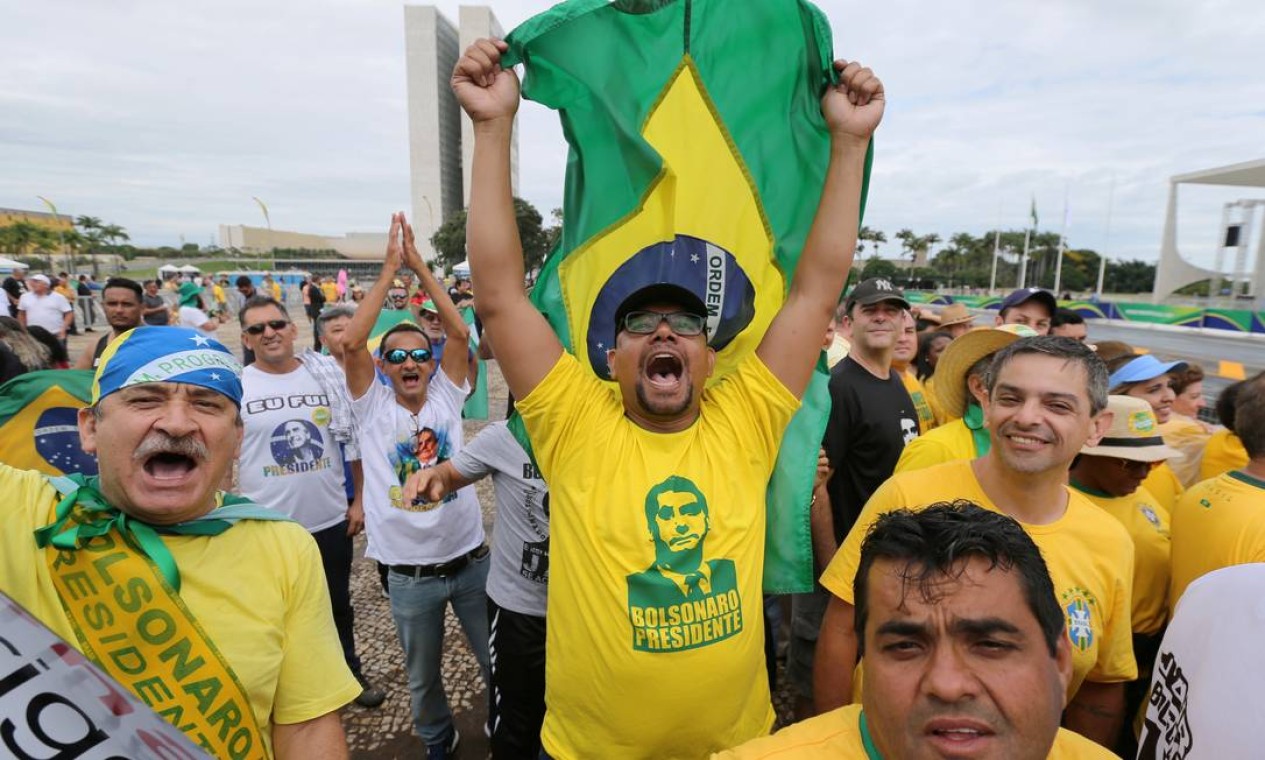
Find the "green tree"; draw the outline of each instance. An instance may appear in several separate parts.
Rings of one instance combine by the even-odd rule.
[[[552,244],[551,231],[543,228],[541,215],[531,203],[520,198],[515,198],[514,203],[519,234],[523,249],[525,270],[529,272],[538,268],[542,263]],[[447,270],[466,259],[466,234],[467,210],[463,209],[452,213],[431,238],[431,243],[437,253],[437,262]]]
[[[862,280],[877,277],[889,279],[895,278],[899,271],[895,264],[891,261],[874,257],[867,259],[860,276]]]
[[[862,226],[858,233],[858,238],[857,253],[864,251],[866,243],[872,243],[874,247],[874,255],[878,256],[879,244],[888,242],[886,236],[882,231],[872,229],[867,226]]]

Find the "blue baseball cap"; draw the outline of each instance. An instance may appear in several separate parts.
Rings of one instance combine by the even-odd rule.
[[[1020,305],[1030,300],[1035,300],[1045,306],[1052,318],[1057,308],[1057,303],[1053,294],[1048,291],[1035,287],[1019,288],[1010,293],[1001,304],[1000,311],[1002,313],[1009,309]]]
[[[114,392],[135,385],[157,382],[183,383],[207,388],[224,395],[240,408],[243,394],[241,379],[242,367],[229,350],[216,340],[196,330],[178,327],[158,326],[142,326],[128,331],[110,343],[102,354],[92,385],[92,405]]]
[[[1114,388],[1122,384],[1146,381],[1174,371],[1181,371],[1187,368],[1187,363],[1182,361],[1162,362],[1150,354],[1137,357],[1121,367],[1111,374],[1109,380],[1109,387]]]

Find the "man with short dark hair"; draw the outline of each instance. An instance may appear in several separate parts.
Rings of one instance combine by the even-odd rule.
[[[1015,760],[1116,757],[1059,725],[1066,686],[1072,675],[1072,657],[1059,602],[1039,548],[1015,521],[966,501],[931,504],[921,511],[897,510],[878,517],[862,546],[853,595],[856,600],[855,635],[868,667],[860,703],[837,709],[716,756],[716,760],[752,760],[777,757],[817,760],[857,758],[982,757]]]
[[[1106,410],[1107,369],[1085,344],[1064,338],[1040,336],[1017,340],[996,353],[986,377],[985,423],[991,438],[989,453],[977,459],[955,461],[895,475],[876,491],[819,582],[834,594],[825,615],[819,639],[814,683],[819,711],[850,702],[853,694],[852,674],[858,653],[854,627],[853,586],[865,533],[880,515],[898,509],[920,509],[933,502],[965,499],[1017,519],[1044,553],[1067,621],[1067,635],[1072,646],[1073,674],[1068,690],[1067,726],[1110,748],[1123,721],[1124,683],[1137,677],[1132,648],[1130,608],[1134,556],[1132,540],[1120,523],[1067,486],[1068,468],[1084,444],[1097,444],[1111,420]]]
[[[109,343],[123,335],[127,331],[143,324],[142,316],[143,308],[142,304],[143,292],[141,286],[133,280],[125,278],[112,278],[107,280],[102,291],[102,305],[110,331],[99,339],[92,350],[85,348],[78,357],[74,369],[96,369],[101,356]]]
[[[1038,335],[1046,335],[1050,333],[1051,322],[1058,307],[1054,296],[1048,291],[1035,287],[1019,288],[1010,293],[1003,301],[996,320],[996,325],[1013,324],[1024,324],[1036,331]]]
[[[142,296],[142,315],[144,324],[154,326],[164,326],[168,324],[170,317],[170,308],[165,300],[160,294],[160,282],[156,279],[145,280],[144,287],[144,292]]]
[[[1050,334],[1064,337],[1068,337],[1081,342],[1086,342],[1088,335],[1087,326],[1084,318],[1078,312],[1065,308],[1058,308],[1055,312],[1050,324]]]
[[[891,475],[904,447],[920,435],[918,412],[898,372],[892,370],[892,355],[901,336],[909,304],[902,291],[884,278],[871,278],[858,283],[844,301],[844,325],[851,337],[851,352],[832,370],[829,385],[831,405],[823,443],[832,472],[825,485],[830,509],[813,525],[816,568],[823,571],[874,491]],[[810,593],[793,595],[791,639],[787,657],[787,676],[797,691],[797,715],[803,718],[816,713],[813,709],[813,663],[817,636],[830,594],[818,585]]]
[[[820,203],[784,302],[753,351],[713,386],[705,387],[718,358],[708,339],[708,309],[696,292],[657,276],[612,300],[613,318],[604,317],[590,365],[605,359],[603,371],[619,388],[613,392],[563,346],[523,291],[524,267],[510,184],[511,134],[520,96],[516,74],[500,65],[506,43],[484,39],[470,46],[453,71],[452,88],[474,124],[475,144],[467,240],[473,278],[478,279],[479,308],[551,493],[551,539],[546,715],[541,734],[544,752],[555,757],[697,757],[767,732],[774,719],[764,664],[761,581],[766,520],[765,493],[781,437],[810,381],[828,321],[842,291],[856,246],[864,157],[885,105],[882,83],[858,63],[833,62],[841,83],[823,93],[821,108],[832,146]],[[733,583],[714,572],[703,600],[690,604],[703,615],[689,626],[674,617],[685,607],[635,604],[627,577],[657,560],[653,541],[646,541],[644,504],[647,491],[672,475],[692,481],[711,505],[705,561],[724,558],[735,565]],[[704,241],[679,235],[657,245],[679,257],[704,252]],[[695,518],[677,523],[690,532]]]
[[[3,315],[17,318],[18,314],[17,304],[22,295],[28,290],[26,279],[26,267],[22,265],[14,268],[11,273],[0,286],[3,290],[5,299]]]
[[[363,688],[355,702],[366,707],[377,707],[385,698],[385,691],[374,686],[363,675],[353,636],[354,616],[349,587],[353,551],[352,538],[364,528],[358,477],[354,481],[350,505],[346,499],[344,457],[353,463],[353,474],[359,465],[358,432],[354,424],[343,376],[333,359],[308,351],[296,355],[294,346],[298,331],[279,302],[260,294],[248,300],[239,312],[242,343],[252,348],[258,360],[242,371],[244,437],[238,467],[239,490],[251,499],[284,512],[310,531],[319,548],[344,659]]]
[[[413,322],[401,322],[383,333],[376,360],[367,343],[398,269],[407,264],[438,306],[446,337],[461,346],[468,340],[468,331],[457,310],[418,253],[411,230],[402,213],[392,216],[386,255],[378,278],[343,334],[342,345],[348,387],[359,429],[365,480],[364,501],[368,542],[365,555],[387,566],[391,611],[405,654],[411,696],[413,725],[432,758],[448,758],[460,741],[440,676],[445,609],[450,605],[461,624],[487,683],[489,665],[486,585],[489,563],[480,507],[472,487],[462,488],[436,501],[403,498],[407,477],[423,468],[449,460],[463,449],[461,410],[467,392],[466,359],[459,351],[446,354],[437,372],[428,336]],[[377,381],[375,366],[388,378],[389,386]]]

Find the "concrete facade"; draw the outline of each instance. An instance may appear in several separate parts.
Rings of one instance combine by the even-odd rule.
[[[429,239],[449,215],[464,208],[468,204],[473,143],[472,124],[462,112],[449,84],[452,71],[462,50],[478,38],[490,36],[503,37],[504,33],[492,10],[485,6],[460,6],[457,27],[433,6],[405,5],[405,30],[411,175],[412,221],[420,250],[427,259],[434,255]],[[517,193],[517,139],[515,135],[512,151],[512,185]]]
[[[265,253],[273,249],[307,249],[315,251],[332,250],[351,259],[382,261],[387,243],[387,233],[348,233],[343,236],[328,236],[239,225],[219,225],[219,246],[227,249],[234,248],[247,253]]]

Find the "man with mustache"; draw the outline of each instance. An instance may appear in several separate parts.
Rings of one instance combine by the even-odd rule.
[[[223,345],[194,329],[139,326],[107,347],[93,382],[92,404],[77,417],[83,450],[98,457],[100,476],[53,478],[0,465],[0,488],[7,505],[0,513],[0,588],[211,754],[218,757],[346,758],[347,751],[338,710],[362,691],[341,656],[317,546],[304,528],[280,514],[218,490],[239,454],[242,438],[240,365]]]
[[[1134,545],[1123,525],[1067,485],[1069,465],[1085,445],[1096,446],[1109,425],[1106,367],[1090,348],[1069,338],[1037,336],[1016,340],[997,353],[986,375],[985,424],[992,440],[987,454],[977,459],[954,461],[894,475],[875,492],[820,581],[832,594],[819,635],[814,682],[817,710],[828,710],[853,701],[853,672],[858,656],[853,588],[865,533],[880,515],[896,509],[920,509],[933,502],[964,499],[1015,518],[1041,549],[1049,566],[1071,646],[1073,672],[1067,692],[1066,726],[1110,748],[1123,722],[1124,683],[1136,678],[1130,614]]]
[[[490,334],[515,336],[496,345],[499,363],[530,437],[536,461],[551,489],[551,571],[548,607],[544,752],[553,757],[698,757],[768,732],[774,720],[764,662],[761,585],[766,491],[783,432],[808,385],[856,247],[864,156],[884,109],[884,88],[873,72],[856,63],[834,62],[841,84],[826,88],[820,105],[832,147],[818,210],[784,302],[755,349],[729,375],[705,389],[717,358],[706,333],[708,311],[697,293],[670,282],[657,280],[631,291],[615,306],[606,358],[615,393],[564,349],[552,329],[523,293],[524,267],[509,178],[513,121],[520,100],[517,75],[499,65],[506,43],[484,39],[469,48],[454,70],[451,86],[474,123],[475,140],[467,239],[480,316]],[[699,535],[699,574],[675,572],[676,560],[647,541],[647,492],[667,480],[675,484],[655,495],[655,536],[685,531],[670,542],[689,550],[691,533]],[[670,580],[674,571],[692,599],[681,603],[669,593],[655,599],[629,580],[652,562]],[[706,563],[722,559],[732,564],[733,574]],[[707,526],[706,550],[701,549],[702,524]],[[690,245],[679,236],[664,246]],[[704,518],[700,494],[710,507]]]
[[[881,515],[864,541],[854,591],[857,607],[855,634],[866,656],[867,674],[860,703],[842,707],[716,756],[714,760],[885,758],[964,757],[1015,760],[1114,758],[1112,753],[1059,726],[1065,689],[1071,676],[1071,654],[1060,607],[1041,551],[1014,520],[966,501],[933,504],[921,511],[898,510]]]

